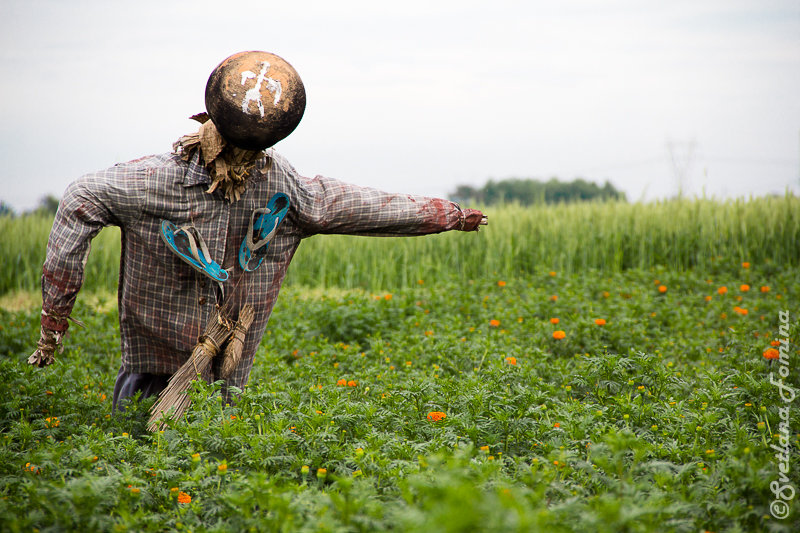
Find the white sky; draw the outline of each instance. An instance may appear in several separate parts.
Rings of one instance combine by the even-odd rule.
[[[0,198],[19,211],[33,207],[45,193],[60,195],[69,182],[85,173],[151,153],[167,152],[176,138],[198,127],[186,117],[203,110],[204,86],[210,71],[227,55],[252,48],[277,53],[295,66],[307,87],[308,107],[298,130],[276,146],[303,175],[321,174],[390,191],[446,196],[459,184],[483,185],[489,178],[519,177],[608,180],[634,200],[674,196],[682,174],[685,193],[723,198],[800,191],[800,3],[796,0],[645,0],[491,2],[415,0],[388,3],[349,1],[138,1],[134,2],[2,0],[0,14]]]

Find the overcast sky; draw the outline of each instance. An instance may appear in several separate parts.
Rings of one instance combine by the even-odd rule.
[[[207,76],[222,59],[235,52],[255,49],[277,53],[294,65],[305,83],[309,105],[296,132],[276,146],[304,176],[321,174],[390,191],[445,196],[459,184],[482,185],[488,180],[515,177],[608,180],[635,201],[674,196],[680,184],[686,194],[723,198],[800,191],[800,3],[796,0],[644,0],[490,2],[413,0],[399,2],[317,1],[134,2],[1,0],[0,13],[0,198],[19,211],[33,207],[44,194],[60,195],[69,182],[83,174],[147,154],[169,151],[174,140],[198,127],[186,117],[203,110]]]

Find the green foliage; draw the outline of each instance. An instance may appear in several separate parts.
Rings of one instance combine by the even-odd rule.
[[[745,260],[768,269],[800,264],[800,197],[788,196],[719,202],[708,200],[681,200],[646,204],[617,202],[550,205],[532,207],[508,206],[486,209],[491,224],[476,234],[466,235],[454,231],[422,238],[381,238],[326,235],[313,237],[302,242],[284,282],[292,286],[358,288],[375,291],[418,286],[418,281],[479,280],[488,273],[501,277],[527,277],[544,268],[570,274],[596,268],[612,273],[633,269],[666,268],[672,271],[699,269],[713,275],[730,272]],[[14,218],[0,217],[0,247],[4,268],[0,275],[0,295],[16,290],[37,290],[52,218],[28,215]],[[113,227],[104,229],[94,240],[86,269],[85,290],[115,292],[119,273],[120,229]],[[342,260],[343,250],[347,250],[347,261]]]
[[[13,207],[9,204],[2,200],[0,200],[0,217],[13,217],[15,214]]]
[[[161,433],[149,434],[144,425],[153,397],[131,404],[123,415],[110,415],[110,397],[119,361],[116,311],[102,312],[81,295],[74,313],[88,328],[74,328],[53,368],[35,369],[25,362],[38,337],[38,311],[0,312],[0,528],[4,531],[56,530],[331,531],[792,531],[800,514],[800,501],[792,501],[790,520],[769,518],[770,484],[779,475],[774,453],[781,401],[768,376],[778,369],[761,355],[779,335],[780,311],[790,310],[789,354],[798,354],[800,283],[793,267],[755,262],[747,268],[731,259],[715,273],[658,268],[550,274],[549,269],[501,280],[489,275],[469,281],[433,281],[388,293],[335,289],[324,291],[288,286],[281,294],[256,359],[250,383],[232,406],[221,401],[220,384],[195,383],[190,413]],[[800,409],[791,409],[791,479],[800,471]],[[800,389],[800,373],[793,368],[787,383]],[[432,411],[446,413],[440,422],[428,419]],[[552,338],[555,330],[565,331],[564,339]]]
[[[545,204],[552,204],[594,201],[625,201],[625,193],[614,188],[608,181],[601,187],[594,183],[579,179],[569,182],[563,182],[553,178],[546,182],[532,179],[512,178],[498,181],[490,180],[483,186],[477,189],[467,185],[460,185],[451,193],[451,197],[456,201],[464,203],[474,203],[491,206],[514,203],[525,206]]]
[[[49,194],[40,198],[40,199],[33,213],[44,216],[54,216],[58,208],[60,201],[60,199],[54,195]]]

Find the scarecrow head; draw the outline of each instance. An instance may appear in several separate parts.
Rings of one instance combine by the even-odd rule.
[[[248,51],[235,54],[222,61],[214,70],[208,80],[205,92],[205,103],[209,117],[225,140],[236,147],[248,150],[262,150],[268,148],[289,135],[299,124],[305,109],[306,97],[303,83],[294,68],[282,58],[274,54],[261,51]]]

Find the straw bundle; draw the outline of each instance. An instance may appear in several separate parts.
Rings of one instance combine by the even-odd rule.
[[[254,309],[250,304],[244,306],[239,315],[239,319],[235,326],[226,346],[223,360],[219,375],[220,378],[227,380],[239,363],[243,349],[245,336],[254,318]]]
[[[223,361],[221,376],[227,378],[239,362],[246,332],[252,322],[254,313],[252,306],[247,304],[240,313],[240,320],[234,323],[227,317],[224,309],[219,310],[210,321],[190,357],[169,380],[167,387],[160,393],[157,402],[151,407],[148,428],[151,432],[165,428],[163,417],[170,413],[173,419],[181,418],[191,403],[190,397],[186,392],[198,376],[208,382],[213,381],[212,362],[225,345],[225,357]],[[232,336],[232,342],[224,345]]]

